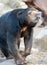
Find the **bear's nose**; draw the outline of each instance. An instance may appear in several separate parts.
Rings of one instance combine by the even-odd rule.
[[[39,19],[41,18],[41,12],[37,12],[35,15],[36,18]]]
[[[37,17],[37,19],[40,19],[40,17]]]

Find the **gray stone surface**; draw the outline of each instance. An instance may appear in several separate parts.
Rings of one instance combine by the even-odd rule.
[[[47,52],[36,52],[38,53],[35,52],[31,54],[32,55],[27,56],[26,61],[29,63],[27,64],[31,63],[29,64],[34,64],[35,65],[35,64],[39,65],[40,64],[44,65],[47,64]]]
[[[21,0],[0,0],[0,15],[2,15],[2,14],[7,12],[13,9],[20,8],[27,8],[28,6]]]
[[[47,65],[47,52],[39,52],[41,51],[37,52],[36,51],[30,54],[30,55],[26,57],[27,65]],[[15,64],[14,59],[10,59],[8,60],[4,60],[4,61],[0,63],[0,65],[16,65],[16,62]],[[1,59],[1,58],[0,57],[0,59]],[[2,60],[3,60],[3,59],[2,58]]]
[[[9,60],[7,60],[1,63],[0,64],[1,65],[16,65],[13,59]]]
[[[11,8],[16,8],[16,7],[19,8],[19,7],[24,7],[24,8],[28,6],[22,0],[0,0],[0,3],[2,3],[8,5],[9,7],[11,7]],[[26,6],[24,7],[24,6]]]
[[[38,47],[40,51],[47,51],[47,26],[43,28],[40,32],[35,38],[35,40],[34,44]]]

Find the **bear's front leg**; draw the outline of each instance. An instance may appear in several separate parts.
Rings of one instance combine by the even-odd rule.
[[[18,44],[20,37],[20,35],[19,34],[15,36],[11,35],[13,34],[8,33],[7,36],[7,40],[8,46],[10,49],[15,60],[16,64],[24,64],[24,62],[25,64],[24,59],[21,55],[18,48]]]
[[[30,56],[32,46],[33,36],[33,30],[34,29],[30,28],[26,30],[24,34],[24,39],[25,51],[20,53],[22,54],[21,55],[24,57],[28,56],[29,54]]]

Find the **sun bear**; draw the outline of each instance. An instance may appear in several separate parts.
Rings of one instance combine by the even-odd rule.
[[[9,58],[9,48],[15,60],[15,61],[17,64],[24,64],[26,62],[24,61],[24,57],[26,57],[27,55],[30,54],[31,48],[32,48],[32,39],[33,39],[33,27],[35,27],[37,23],[39,22],[39,20],[41,19],[41,14],[40,11],[36,10],[35,8],[26,8],[26,9],[15,9],[15,10],[10,11],[0,17],[0,40],[2,39],[2,42],[0,41],[0,44],[3,45],[1,46],[1,51],[3,46],[3,53],[5,53],[4,55],[6,56],[6,52],[7,52],[7,54]],[[19,52],[20,39],[21,37],[24,37],[25,50],[24,53],[22,54]],[[5,44],[4,43],[2,43],[3,42],[3,40],[6,41]],[[4,48],[7,48],[8,47],[8,50]],[[7,51],[5,52],[5,51]],[[23,56],[25,56],[23,57]],[[5,39],[5,40],[4,40]],[[5,50],[4,49],[5,49]]]

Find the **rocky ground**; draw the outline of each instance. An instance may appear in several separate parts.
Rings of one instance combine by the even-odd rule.
[[[47,65],[47,52],[39,52],[33,51],[35,52],[31,53],[31,56],[30,54],[27,58],[26,57],[27,65]],[[0,65],[16,65],[13,59],[9,60],[7,60],[4,58],[0,58]]]

